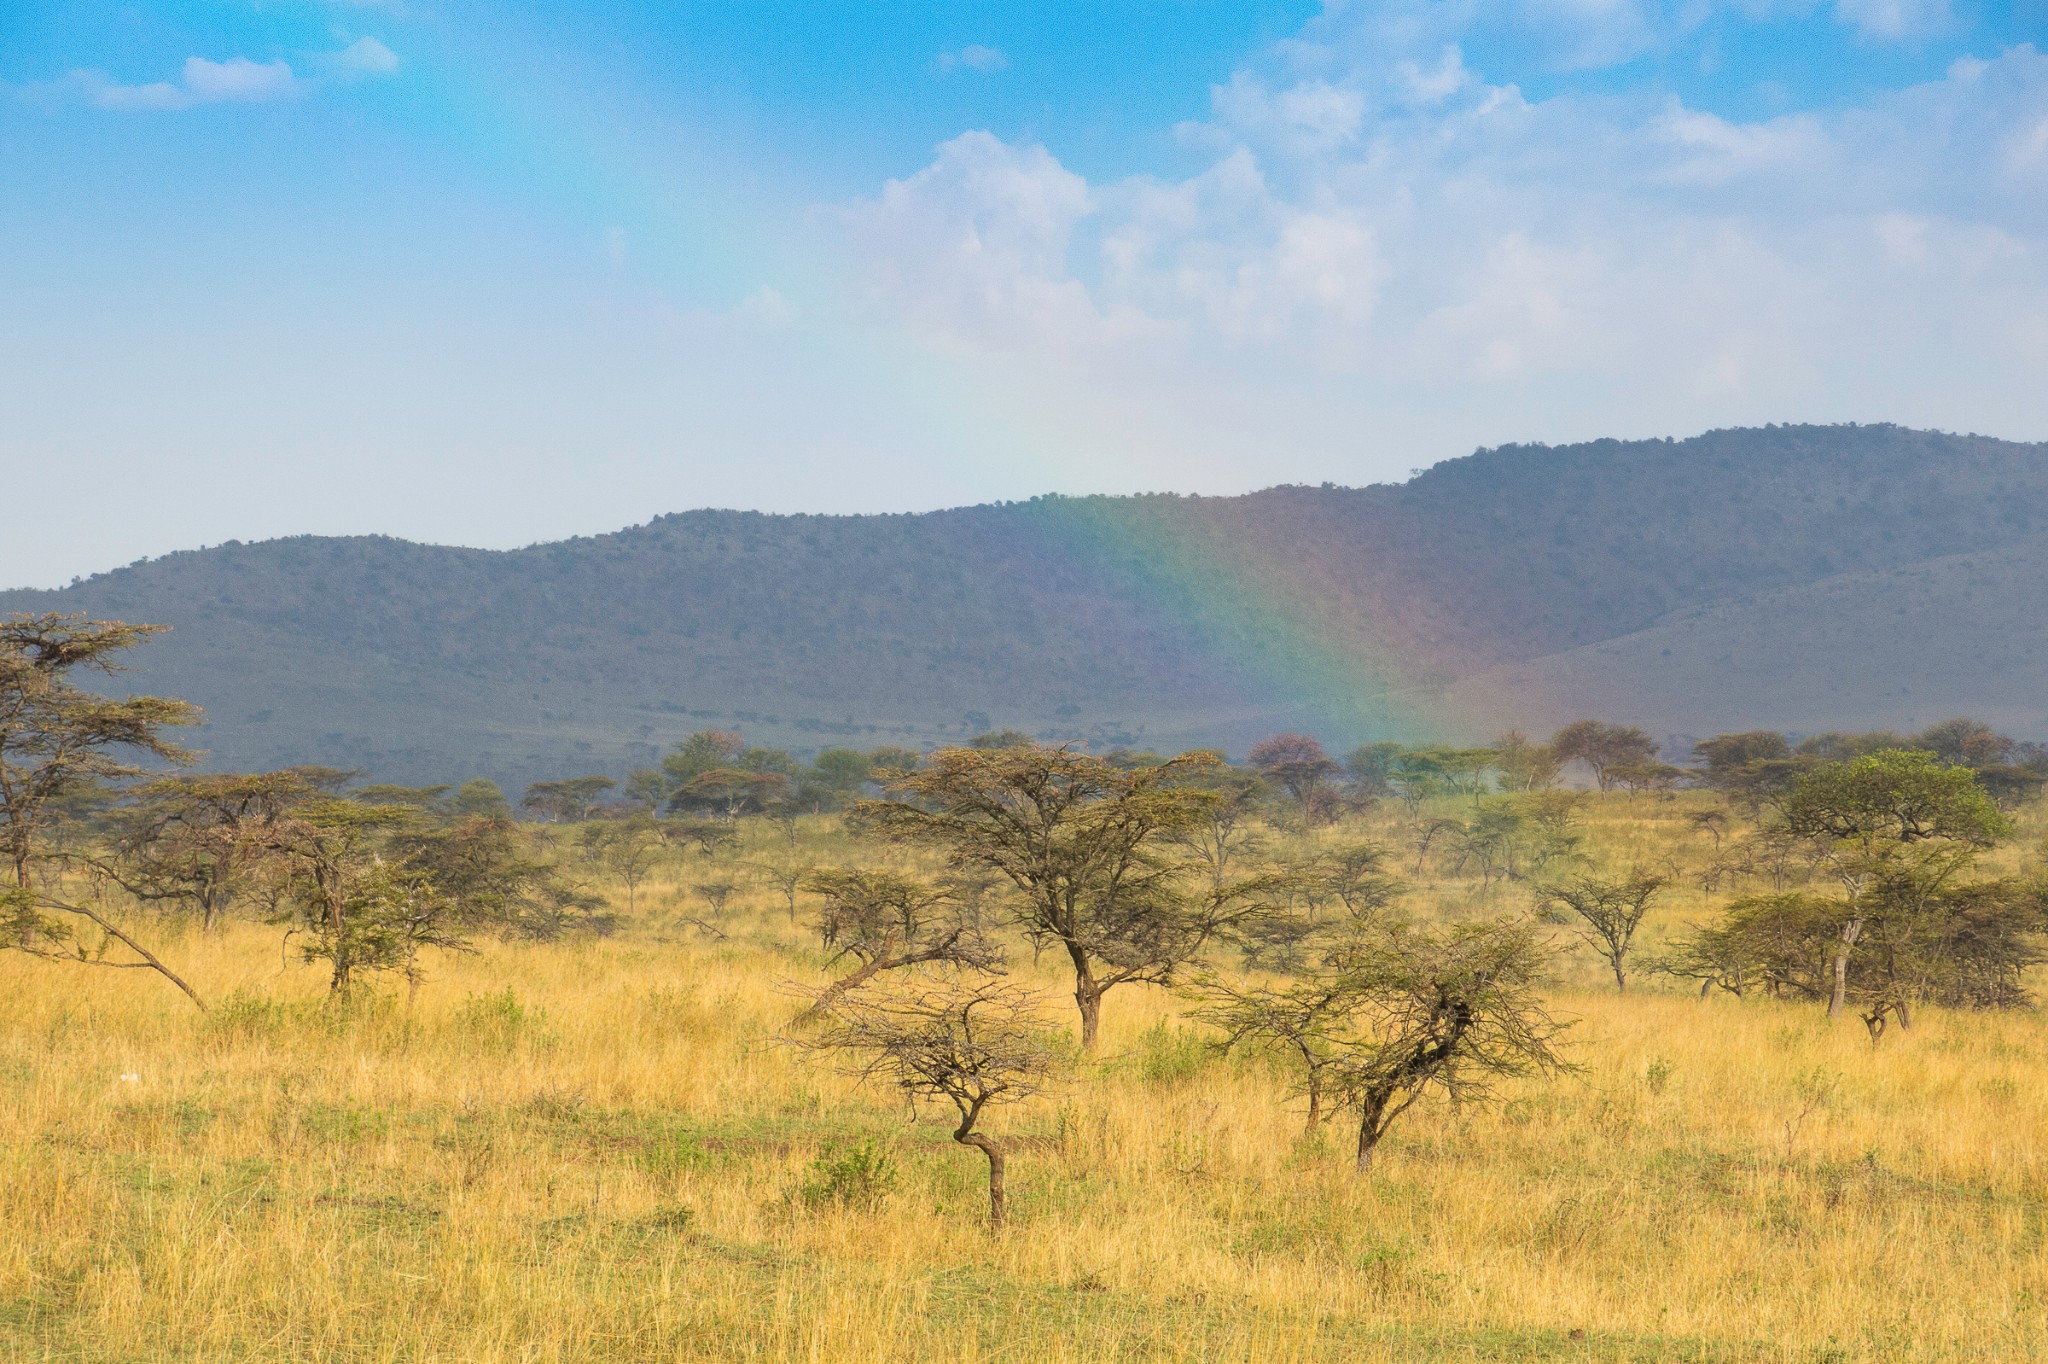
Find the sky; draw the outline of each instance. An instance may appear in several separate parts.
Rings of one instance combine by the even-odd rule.
[[[2048,440],[2048,0],[1242,0],[744,4],[741,0],[229,0],[138,5],[60,0],[0,7],[0,503],[0,586],[50,586],[165,551],[286,534],[378,534],[499,547],[613,529],[695,506],[837,513],[912,510],[1057,492],[1235,492],[1280,483],[1383,483],[1483,445],[1673,435],[1762,422],[1880,421]]]

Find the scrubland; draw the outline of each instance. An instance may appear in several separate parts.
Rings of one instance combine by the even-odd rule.
[[[1106,1000],[1102,1050],[1047,1097],[997,1116],[989,1129],[1013,1138],[1010,1229],[990,1237],[982,1161],[893,1093],[860,1086],[777,1041],[801,1006],[790,987],[823,983],[825,955],[774,886],[748,880],[749,859],[916,863],[904,853],[860,846],[820,815],[794,837],[758,820],[739,851],[666,867],[613,936],[435,957],[422,987],[330,1003],[323,974],[281,949],[279,928],[239,921],[217,935],[138,919],[215,1005],[206,1017],[152,976],[0,955],[0,1356],[18,1361],[1262,1360],[2014,1360],[2048,1356],[2048,1029],[2038,1015],[1923,1012],[1874,1047],[1853,1017],[1829,1024],[1818,1005],[1697,993],[1647,976],[1623,996],[1563,928],[1552,1008],[1569,1020],[1573,1074],[1515,1084],[1493,1105],[1423,1101],[1397,1125],[1368,1177],[1354,1175],[1341,1128],[1307,1141],[1282,1073],[1257,1057],[1219,1055],[1186,999],[1162,988],[1125,986]],[[1714,797],[1590,796],[1582,825],[1598,862],[1678,873],[1643,950],[1717,901],[1697,884],[1714,842],[1690,817]],[[1448,920],[1527,908],[1526,885],[1457,874],[1440,854],[1411,877],[1410,912]],[[1339,829],[1274,839],[1379,837],[1412,872],[1398,805]],[[1072,981],[1018,943],[1011,972],[1063,1004]],[[723,875],[747,885],[714,923],[692,887]],[[2034,860],[2045,822],[2031,812],[2006,861]]]

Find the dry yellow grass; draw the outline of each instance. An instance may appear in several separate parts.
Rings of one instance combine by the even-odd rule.
[[[819,956],[766,888],[735,903],[732,939],[717,942],[674,920],[676,899],[704,868],[641,893],[653,910],[614,939],[438,958],[416,1002],[327,1009],[317,972],[281,958],[276,930],[254,925],[169,942],[171,958],[222,1003],[208,1020],[150,978],[0,956],[0,1356],[10,1361],[1271,1360],[1975,1360],[2048,1358],[2048,1029],[2038,1017],[1925,1015],[1874,1051],[1853,1019],[1831,1027],[1813,1006],[1602,989],[1596,962],[1575,957],[1554,1003],[1576,1026],[1577,1075],[1524,1088],[1496,1108],[1422,1104],[1397,1126],[1369,1180],[1350,1174],[1341,1137],[1305,1146],[1273,1072],[1209,1054],[1166,991],[1126,988],[1108,998],[1103,1061],[998,1126],[1041,1138],[1013,1166],[1013,1230],[995,1242],[982,1229],[982,1164],[889,1094],[857,1089],[772,1042],[795,1008],[778,982],[817,979]],[[1613,799],[1592,812],[1593,845],[1611,862],[1698,861],[1706,844],[1683,824],[1690,803]],[[807,1204],[799,1194],[819,1153],[869,1138],[895,1153],[898,1185],[871,1208]],[[1452,880],[1416,897],[1433,914],[1518,906],[1525,892]],[[846,848],[822,823],[804,838],[827,857]],[[1685,891],[1667,923],[1706,903]]]

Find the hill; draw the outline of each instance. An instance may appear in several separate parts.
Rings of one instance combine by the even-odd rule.
[[[63,610],[171,624],[120,685],[176,693],[205,705],[211,766],[250,768],[308,760],[366,767],[391,780],[451,780],[482,772],[507,782],[639,764],[687,730],[715,722],[790,747],[955,740],[992,725],[1104,743],[1241,745],[1278,727],[1311,727],[1336,744],[1383,735],[1473,735],[1587,713],[1630,717],[1665,733],[1705,733],[1728,724],[1853,725],[1900,720],[1901,685],[1913,716],[1975,711],[2042,734],[2030,659],[2048,626],[2039,577],[2048,525],[2048,447],[1877,426],[1722,430],[1691,439],[1486,449],[1390,487],[1279,487],[1239,497],[1056,497],[914,515],[833,517],[694,510],[614,533],[500,552],[417,545],[385,538],[297,538],[165,555],[52,592],[0,592],[0,611]]]

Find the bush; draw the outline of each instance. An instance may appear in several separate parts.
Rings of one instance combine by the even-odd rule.
[[[689,1171],[706,1167],[713,1162],[713,1154],[706,1150],[699,1136],[692,1132],[683,1131],[675,1133],[644,1148],[635,1155],[635,1163],[643,1172],[656,1179],[670,1181]]]
[[[479,1042],[505,1050],[513,1048],[532,1024],[539,1021],[538,1010],[531,1015],[508,986],[501,991],[470,995],[458,1009],[455,1018],[458,1027],[475,1037]]]
[[[1143,1081],[1149,1084],[1170,1086],[1185,1083],[1195,1078],[1217,1060],[1216,1048],[1196,1030],[1169,1026],[1162,1020],[1141,1036],[1137,1046],[1129,1055],[1129,1063]]]
[[[832,1206],[872,1210],[897,1186],[899,1174],[894,1158],[879,1142],[871,1139],[849,1147],[827,1147],[814,1159],[801,1192],[801,1201],[809,1207]]]
[[[239,989],[217,1004],[205,1020],[210,1037],[219,1042],[230,1043],[273,1039],[281,1030],[289,1019],[285,1005]]]

